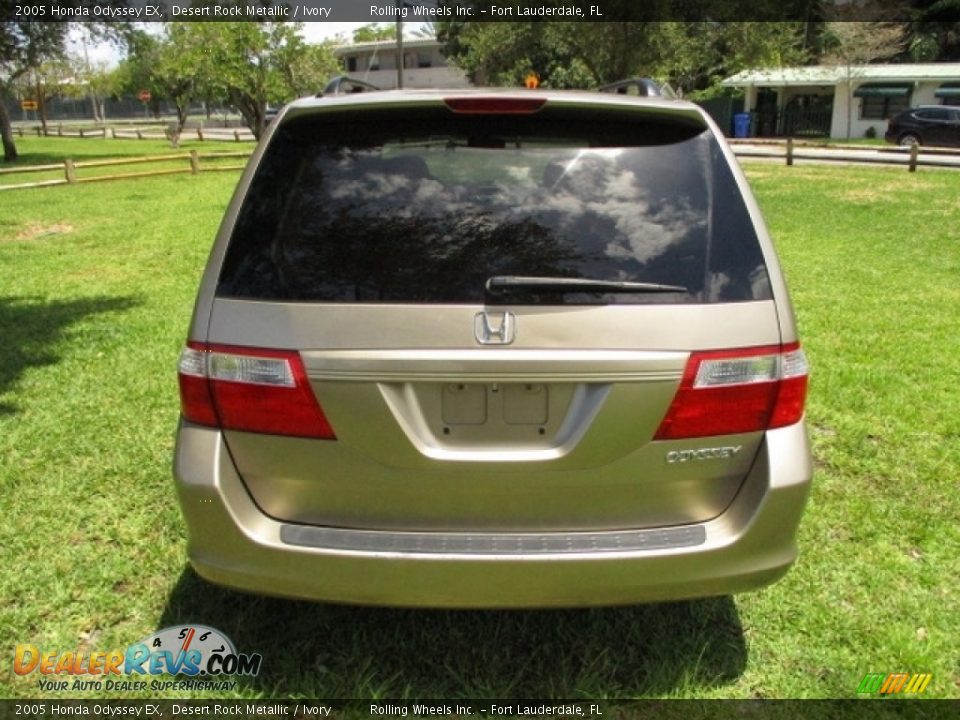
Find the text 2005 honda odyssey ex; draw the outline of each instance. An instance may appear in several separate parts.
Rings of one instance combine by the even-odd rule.
[[[803,416],[808,373],[781,270],[754,200],[716,126],[692,103],[589,93],[448,91],[372,93],[295,101],[274,121],[239,184],[212,251],[179,367],[182,410],[175,460],[176,483],[189,532],[189,556],[199,574],[214,582],[255,592],[342,602],[418,606],[505,607],[619,604],[732,593],[773,582],[796,556],[795,536],[813,473]]]

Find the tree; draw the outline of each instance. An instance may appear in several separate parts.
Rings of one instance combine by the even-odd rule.
[[[255,136],[259,138],[265,126],[266,109],[268,105],[284,102],[299,94],[317,92],[337,66],[329,45],[309,46],[300,35],[302,24],[285,22],[256,22],[204,23],[176,23],[176,31],[170,34],[176,65],[183,74],[194,79],[197,93],[205,97],[222,97],[239,111]]]
[[[851,21],[842,19],[851,12],[851,8],[863,12],[862,6],[838,7],[831,10],[831,17],[838,18],[825,23],[824,40],[825,50],[821,58],[823,63],[838,66],[843,69],[847,94],[846,139],[851,139],[852,113],[852,82],[858,72],[858,67],[879,60],[889,59],[902,53],[906,46],[907,24],[903,22],[885,21]],[[882,17],[882,10],[878,8],[872,16]]]
[[[684,95],[715,92],[723,79],[746,68],[791,66],[805,64],[810,58],[810,52],[806,45],[806,24],[799,22],[668,22],[658,23],[655,43],[657,60],[653,64],[654,76],[664,79]]]
[[[62,58],[42,62],[21,75],[14,81],[10,83],[11,88],[16,90],[22,97],[37,101],[37,111],[43,133],[47,134],[48,110],[48,103],[63,93],[65,85],[72,79],[73,75],[68,63]]]
[[[0,98],[11,92],[12,84],[33,69],[39,68],[42,63],[62,59],[65,55],[65,47],[68,36],[75,23],[57,22],[27,22],[16,19],[14,3],[4,2],[0,4]],[[81,25],[91,38],[123,41],[132,26],[128,23],[86,22]],[[11,122],[4,103],[0,101],[0,131],[4,152],[4,160],[8,162],[15,161],[18,155],[13,137]],[[66,7],[76,7],[82,0],[60,0],[59,5]],[[108,4],[122,4],[124,0],[109,0]]]
[[[39,68],[43,62],[62,57],[68,30],[67,23],[44,23],[13,21],[9,19],[14,9],[5,5],[0,12],[0,74],[0,97],[10,93],[12,85],[32,69]],[[4,103],[0,101],[0,136],[2,140],[5,162],[15,161],[18,155],[13,135],[11,122]]]
[[[141,30],[137,30],[131,34],[127,44],[127,54],[114,71],[117,94],[136,96],[142,91],[148,91],[151,97],[149,104],[154,116],[158,118],[161,101],[167,99],[154,74],[160,63],[161,45],[163,40],[159,37]]]
[[[191,37],[183,25],[172,23],[166,26],[165,33],[155,47],[155,64],[151,67],[148,77],[152,101],[154,90],[162,98],[171,102],[175,107],[178,121],[176,131],[178,137],[182,131],[188,118],[189,104],[195,97],[199,80],[195,73],[196,68],[189,62],[184,62],[183,58],[195,58],[198,53],[202,53],[202,47],[196,46],[196,38]]]
[[[68,56],[68,65],[72,72],[63,84],[63,90],[65,94],[78,98],[87,98],[91,106],[91,113],[96,123],[102,123],[106,121],[104,104],[107,97],[114,94],[116,87],[116,75],[104,62],[90,62],[86,57]]]
[[[716,84],[724,77],[745,67],[802,63],[810,56],[804,45],[805,24],[800,22],[744,22],[672,21],[660,22],[545,23],[438,23],[439,37],[445,44],[445,52],[477,82],[516,85],[531,71],[538,72],[545,87],[592,87],[638,75],[664,80],[685,93],[702,90]]]
[[[289,92],[289,97],[298,97],[308,95],[314,95],[322,90],[333,76],[340,74],[340,64],[333,52],[335,41],[328,41],[320,44],[297,46],[287,49],[294,57],[282,58],[278,66]]]
[[[368,42],[395,39],[396,37],[396,26],[391,24],[370,23],[362,26],[354,30],[352,34],[354,43]]]
[[[498,22],[494,23],[438,23],[438,37],[445,45],[444,53],[460,66],[478,84],[522,85],[524,77],[532,72],[538,73],[544,87],[593,87],[635,74],[652,60],[652,45],[643,23]]]
[[[412,31],[413,37],[420,39],[431,39],[436,38],[438,31],[438,25],[434,22],[426,22],[421,23],[420,27]]]
[[[908,50],[910,60],[914,62],[955,62],[960,60],[960,24],[957,20],[958,0],[910,0]]]

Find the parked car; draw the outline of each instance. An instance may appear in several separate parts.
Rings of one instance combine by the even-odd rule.
[[[368,92],[294,101],[269,127],[229,205],[202,280],[179,371],[182,410],[173,471],[189,534],[189,558],[204,579],[249,591],[328,601],[402,606],[519,607],[608,605],[734,593],[771,583],[789,568],[813,470],[803,415],[808,373],[781,269],[752,194],[718,128],[691,102],[613,94],[487,90]]]
[[[890,120],[884,138],[889,142],[904,145],[960,146],[960,108],[947,106],[932,105],[930,106],[920,106],[901,112]]]
[[[268,125],[276,119],[277,115],[281,112],[282,108],[277,107],[273,106],[269,106],[265,109],[264,116],[264,126]]]

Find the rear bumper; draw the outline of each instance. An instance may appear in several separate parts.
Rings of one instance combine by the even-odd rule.
[[[291,525],[269,518],[254,504],[234,468],[219,431],[182,422],[178,435],[173,474],[189,534],[189,557],[198,574],[215,583],[256,593],[358,604],[435,607],[550,607],[629,604],[735,593],[769,584],[784,574],[796,557],[795,536],[809,490],[812,468],[806,430],[802,423],[768,432],[753,469],[734,501],[721,515],[705,523],[674,528],[610,533],[483,534],[362,532]]]

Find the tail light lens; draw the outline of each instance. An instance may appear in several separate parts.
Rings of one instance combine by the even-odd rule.
[[[798,342],[787,345],[692,353],[687,363],[679,389],[655,436],[654,440],[670,440],[760,431],[790,425],[799,421],[803,415],[808,379],[808,362]]]
[[[194,343],[189,343],[181,355],[178,367],[182,413],[185,419],[200,424],[231,430],[323,439],[335,439],[335,435],[310,387],[302,361],[298,352]]]

